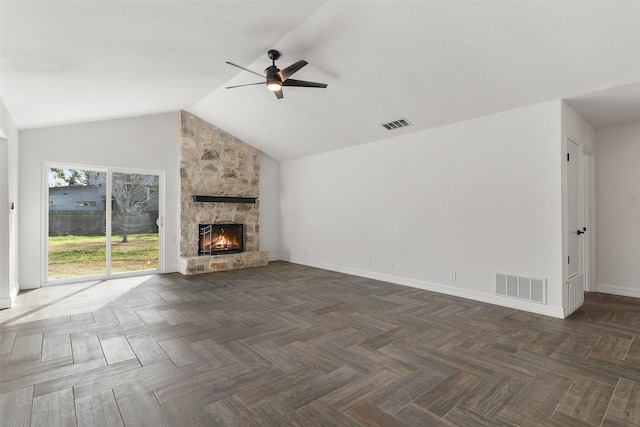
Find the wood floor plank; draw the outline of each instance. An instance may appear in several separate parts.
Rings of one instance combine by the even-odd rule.
[[[162,386],[155,390],[156,395],[161,403],[168,401],[173,400],[189,395],[196,397],[198,392],[205,391],[228,379],[246,372],[246,367],[239,363],[233,363],[214,369],[210,367],[208,371],[201,374],[196,377],[187,377],[183,379],[178,379],[170,384]]]
[[[276,366],[286,372],[292,372],[309,365],[306,361],[300,358],[290,347],[284,346],[280,346],[270,341],[264,341],[253,345],[253,348],[260,354]]]
[[[564,320],[330,271],[276,261],[264,267],[188,277],[171,273],[44,288],[22,293],[15,299],[16,306],[0,313],[0,422],[4,427],[6,411],[10,425],[35,425],[46,417],[74,425],[150,425],[353,426],[357,425],[430,426],[587,426],[624,427],[640,425],[640,334],[640,301],[634,298],[586,293],[584,306]]]
[[[0,361],[8,360],[9,355],[13,346],[17,333],[18,332],[13,331],[0,334]]]
[[[509,425],[497,420],[490,420],[462,406],[454,406],[444,417],[444,419],[459,427],[497,427]]]
[[[4,386],[8,380],[9,381],[14,379],[63,367],[73,364],[73,361],[71,357],[60,358],[44,361],[34,359],[28,360],[21,360],[13,362],[5,362],[0,365],[0,377]]]
[[[572,379],[547,372],[543,372],[538,375],[520,391],[507,407],[510,412],[539,423],[545,423],[555,410],[558,404],[568,390],[572,383]]]
[[[556,349],[556,352],[566,354],[572,355],[576,357],[582,357],[586,358],[598,343],[600,337],[594,335],[574,334],[569,335],[567,339]]]
[[[72,356],[71,337],[67,334],[50,337],[44,337],[43,342],[41,360],[44,361],[56,359],[64,357],[68,357]]]
[[[114,364],[136,358],[136,354],[131,347],[127,339],[123,336],[118,336],[112,338],[101,340],[101,344],[104,356],[108,364]]]
[[[277,397],[273,397],[262,401],[256,405],[251,407],[252,412],[256,418],[256,425],[271,426],[301,426],[308,427],[314,425],[310,420],[308,420],[283,402]],[[246,403],[246,400],[242,399]]]
[[[607,416],[604,420],[602,424],[602,427],[637,427],[637,424],[633,424],[625,421],[618,418]]]
[[[305,366],[295,371],[289,372],[284,372],[280,375],[269,379],[261,383],[256,383],[254,387],[241,391],[237,393],[238,397],[248,406],[253,406],[258,404],[265,400],[269,400],[278,395],[312,379],[324,373],[319,370],[309,366]]]
[[[104,307],[92,312],[93,316],[96,323],[113,323],[117,321],[117,319],[114,313],[112,308],[108,307]]]
[[[104,391],[88,395],[75,400],[78,427],[111,427],[124,426],[122,419],[120,415],[119,409],[114,396],[112,390],[104,390]]]
[[[380,408],[366,401],[364,401],[352,407],[344,413],[348,416],[353,419],[357,424],[361,425],[381,427],[400,427],[405,425],[396,418],[380,409]]]
[[[141,320],[139,316],[138,316],[133,308],[127,307],[120,308],[114,308],[113,312],[116,318],[120,324],[132,322],[140,322]]]
[[[76,398],[81,397],[122,385],[134,383],[142,379],[163,373],[168,370],[175,368],[171,362],[169,360],[151,365],[145,366],[141,366],[135,369],[127,369],[122,372],[113,373],[113,375],[107,375],[93,380],[89,382],[82,382],[74,387],[74,391]],[[132,361],[124,361],[119,363],[124,365],[128,368]],[[117,365],[108,365],[112,367]]]
[[[94,359],[104,358],[104,356],[100,342],[97,335],[87,335],[89,336],[77,337],[72,337],[71,340],[74,363],[79,363]]]
[[[402,378],[394,382],[379,390],[368,398],[367,400],[389,414],[393,414],[400,410],[408,404],[416,400],[416,397],[421,396],[436,387],[444,381],[443,377],[437,372],[432,372],[420,370],[409,373]]]
[[[626,355],[625,354],[624,360],[630,362],[640,364],[640,332],[639,335],[634,336],[632,342]]]
[[[423,408],[413,404],[409,404],[395,414],[393,415],[401,422],[410,427],[423,427],[427,426],[434,427],[454,427],[455,425],[443,418],[442,418]]]
[[[336,370],[320,376],[315,377],[304,383],[298,385],[287,391],[280,394],[281,399],[295,410],[296,410],[326,395],[350,382],[352,378],[356,377],[358,373],[347,367],[343,367]]]
[[[401,379],[401,375],[395,372],[385,369],[361,377],[326,395],[323,400],[340,410],[343,411],[368,398],[380,390],[383,389]]]
[[[185,366],[202,360],[202,358],[196,353],[192,347],[187,344],[180,338],[176,338],[165,341],[159,343],[164,351],[172,361],[176,367]]]
[[[3,388],[0,397],[0,421],[0,425],[5,426],[14,426],[16,427],[29,426],[31,422],[31,416],[33,404],[33,387],[30,386],[6,392]]]
[[[322,427],[326,426],[345,427],[355,427],[359,425],[346,415],[327,403],[323,400],[317,400],[303,407],[298,410],[297,413],[304,421],[294,419],[292,424],[296,426],[305,427]]]
[[[154,323],[163,322],[165,321],[161,315],[157,311],[150,309],[144,309],[135,311],[137,315],[146,325]]]
[[[15,338],[9,359],[10,361],[40,359],[41,357],[43,337],[44,333],[38,333],[22,336],[18,336]]]
[[[488,420],[495,420],[502,410],[522,389],[526,385],[525,381],[498,373],[491,378],[483,382],[482,386],[471,392],[459,405]]]
[[[56,392],[36,397],[33,400],[33,404],[31,420],[31,426],[60,426],[75,425],[76,421],[76,415],[73,391],[70,387]]]
[[[196,353],[201,358],[208,361],[213,368],[216,368],[237,362],[234,356],[221,345],[217,343],[214,339],[207,339],[191,343],[190,346]]]
[[[204,406],[211,416],[213,420],[213,425],[236,426],[247,426],[256,425],[256,420],[255,416],[251,410],[245,406],[243,402],[233,395]]]
[[[105,359],[96,359],[89,361],[76,364],[73,364],[71,358],[59,358],[51,362],[61,362],[59,367],[51,369],[39,370],[36,372],[16,377],[10,380],[3,381],[1,388],[3,392],[35,385],[49,381],[89,371],[95,368],[105,366]]]
[[[213,419],[209,413],[201,403],[197,399],[193,399],[190,395],[185,395],[161,403],[167,418],[166,421],[170,426],[214,426]]]
[[[125,425],[138,426],[148,425],[149,426],[156,426],[160,427],[169,425],[166,421],[166,417],[163,409],[153,392],[145,390],[133,383],[129,383],[114,388],[113,391],[118,407]]]
[[[555,411],[547,421],[544,426],[553,427],[591,427],[595,425],[581,421],[566,414],[558,411]],[[600,424],[597,425],[600,426]]]
[[[205,405],[217,401],[242,392],[251,388],[257,383],[261,383],[270,379],[276,378],[284,372],[279,369],[272,367],[268,369],[261,368],[248,370],[225,380],[217,383],[199,393],[197,398]]]
[[[614,387],[592,380],[579,376],[575,380],[563,398],[557,406],[556,411],[575,419],[590,425],[600,425],[603,420],[613,393]]]
[[[142,335],[136,335],[128,337],[129,343],[137,357],[141,365],[145,366],[153,364],[169,359],[169,358],[162,348],[152,336]]]
[[[106,365],[103,359],[99,359],[99,363],[93,362],[95,366],[94,368],[77,372],[72,374],[62,375],[56,378],[50,380],[37,383],[34,390],[34,396],[38,396],[51,393],[60,390],[70,387],[98,381],[106,377],[137,369],[141,366],[137,360],[131,360],[112,365]]]
[[[640,382],[631,381],[623,378],[621,378],[615,389],[614,394],[608,409],[607,415],[624,421],[633,424],[640,425]]]
[[[424,408],[442,417],[452,408],[473,392],[476,388],[482,384],[482,379],[469,373],[463,371],[459,371],[445,379],[438,377],[434,378],[437,382],[428,389],[417,395],[418,396],[414,401],[415,404]]]
[[[629,350],[631,345],[632,339],[613,336],[603,336],[593,350],[594,353],[598,353],[607,355],[610,357],[619,359],[623,360],[627,354]]]

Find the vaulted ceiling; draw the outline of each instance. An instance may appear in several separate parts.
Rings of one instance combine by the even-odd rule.
[[[564,98],[596,127],[640,122],[640,2],[590,1],[586,2],[388,1],[0,1],[0,96],[20,129],[26,129],[158,113],[185,109],[238,137],[281,161],[431,128],[544,101]],[[273,47],[283,53],[277,64],[281,69],[303,58],[310,63],[293,78],[328,83],[327,89],[285,87],[281,101],[261,85],[227,90],[225,86],[257,82],[259,77],[225,64],[228,60],[261,73],[271,62],[265,53]],[[380,124],[405,117],[413,126],[389,132]]]

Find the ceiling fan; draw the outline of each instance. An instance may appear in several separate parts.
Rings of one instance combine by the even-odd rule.
[[[280,52],[272,49],[268,51],[267,55],[272,61],[272,65],[265,69],[265,75],[261,74],[231,62],[227,61],[226,63],[233,66],[254,74],[266,79],[266,85],[268,89],[274,92],[275,96],[279,99],[283,99],[282,86],[299,87],[326,88],[328,84],[299,80],[288,78],[309,63],[303,60],[298,61],[282,70],[275,65],[275,61],[280,58]],[[264,80],[263,82],[254,83],[225,87],[228,89],[246,86],[265,84]]]

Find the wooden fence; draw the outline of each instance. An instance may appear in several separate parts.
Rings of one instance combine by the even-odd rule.
[[[96,236],[105,234],[106,224],[106,217],[104,211],[77,211],[73,210],[67,211],[49,210],[49,237],[73,235],[84,236]],[[147,213],[128,217],[127,228],[129,234],[155,233],[159,232],[156,223],[158,216],[158,211],[149,211]],[[122,234],[125,223],[124,218],[119,214],[114,214],[112,221],[112,234]]]

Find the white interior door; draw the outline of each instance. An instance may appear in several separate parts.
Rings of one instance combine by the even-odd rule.
[[[568,254],[567,259],[568,269],[567,278],[569,279],[583,273],[583,267],[584,233],[587,231],[583,224],[581,188],[581,152],[579,144],[569,138],[567,138],[567,202],[568,227],[567,231],[568,249]]]

